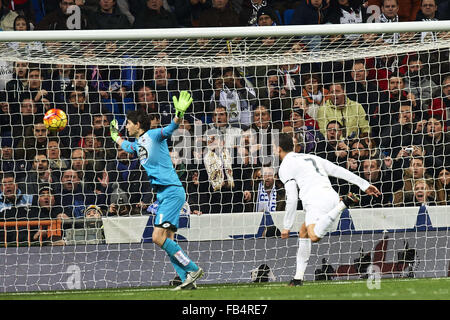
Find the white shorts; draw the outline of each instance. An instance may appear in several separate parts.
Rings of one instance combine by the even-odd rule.
[[[322,192],[318,198],[312,199],[308,199],[308,203],[303,203],[303,209],[305,213],[305,225],[307,226],[311,224],[316,224],[319,219],[324,215],[325,215],[338,205],[339,201],[340,201],[339,196],[334,190],[327,192]]]

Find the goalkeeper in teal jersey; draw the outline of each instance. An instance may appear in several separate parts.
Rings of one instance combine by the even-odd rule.
[[[137,138],[135,142],[130,142],[120,137],[116,120],[111,121],[111,137],[123,150],[137,155],[141,164],[147,173],[153,188],[157,192],[158,208],[156,214],[152,241],[166,251],[177,273],[182,280],[182,284],[175,288],[176,290],[185,289],[196,289],[195,281],[203,275],[203,270],[194,263],[174,240],[174,235],[178,227],[180,211],[186,201],[185,191],[177,175],[172,163],[168,147],[167,140],[178,127],[182,120],[185,112],[192,102],[190,94],[186,91],[182,91],[178,97],[173,97],[176,115],[169,126],[150,130],[150,118],[144,111],[130,111],[127,115],[126,128],[129,136]]]

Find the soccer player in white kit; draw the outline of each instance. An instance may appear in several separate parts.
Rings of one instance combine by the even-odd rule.
[[[281,163],[278,174],[285,187],[286,193],[286,211],[283,222],[282,238],[287,240],[295,218],[298,199],[301,199],[305,216],[305,221],[300,228],[299,237],[299,244],[297,256],[296,274],[289,284],[291,286],[297,286],[302,285],[304,275],[311,251],[311,242],[318,242],[324,237],[343,210],[359,202],[358,197],[350,193],[341,201],[337,193],[332,186],[328,176],[332,176],[343,179],[356,185],[368,194],[378,197],[381,193],[374,185],[345,169],[332,163],[327,160],[311,154],[302,154],[293,152],[293,141],[291,135],[282,132],[279,136],[279,144],[274,149],[279,156]]]

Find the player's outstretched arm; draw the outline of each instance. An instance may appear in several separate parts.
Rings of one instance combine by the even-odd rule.
[[[178,127],[181,123],[185,113],[188,108],[191,104],[193,100],[190,94],[186,91],[181,91],[179,97],[173,96],[174,106],[176,110],[176,114],[171,123],[167,126],[162,129],[161,130],[159,138],[161,139],[165,139],[169,138]]]
[[[115,119],[111,121],[110,126],[110,135],[113,140],[120,146],[118,147],[122,147],[122,142],[123,144],[124,139],[120,137],[118,128],[118,124],[116,119]]]
[[[373,185],[371,185],[365,190],[366,194],[377,197],[381,195],[381,193],[377,187]]]
[[[173,96],[174,108],[175,106],[176,114],[174,121],[178,124],[180,124],[183,118],[186,111],[192,103],[193,99],[189,93],[189,92],[183,90],[182,92],[181,90],[179,97]]]

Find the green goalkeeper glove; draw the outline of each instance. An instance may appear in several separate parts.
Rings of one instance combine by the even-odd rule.
[[[186,91],[181,91],[178,100],[176,96],[173,96],[173,100],[176,112],[176,116],[179,118],[183,118],[184,114],[187,109],[191,104],[193,100],[190,94]]]
[[[116,143],[119,138],[119,135],[118,124],[116,119],[115,119],[111,121],[110,126],[110,135],[111,137]]]

